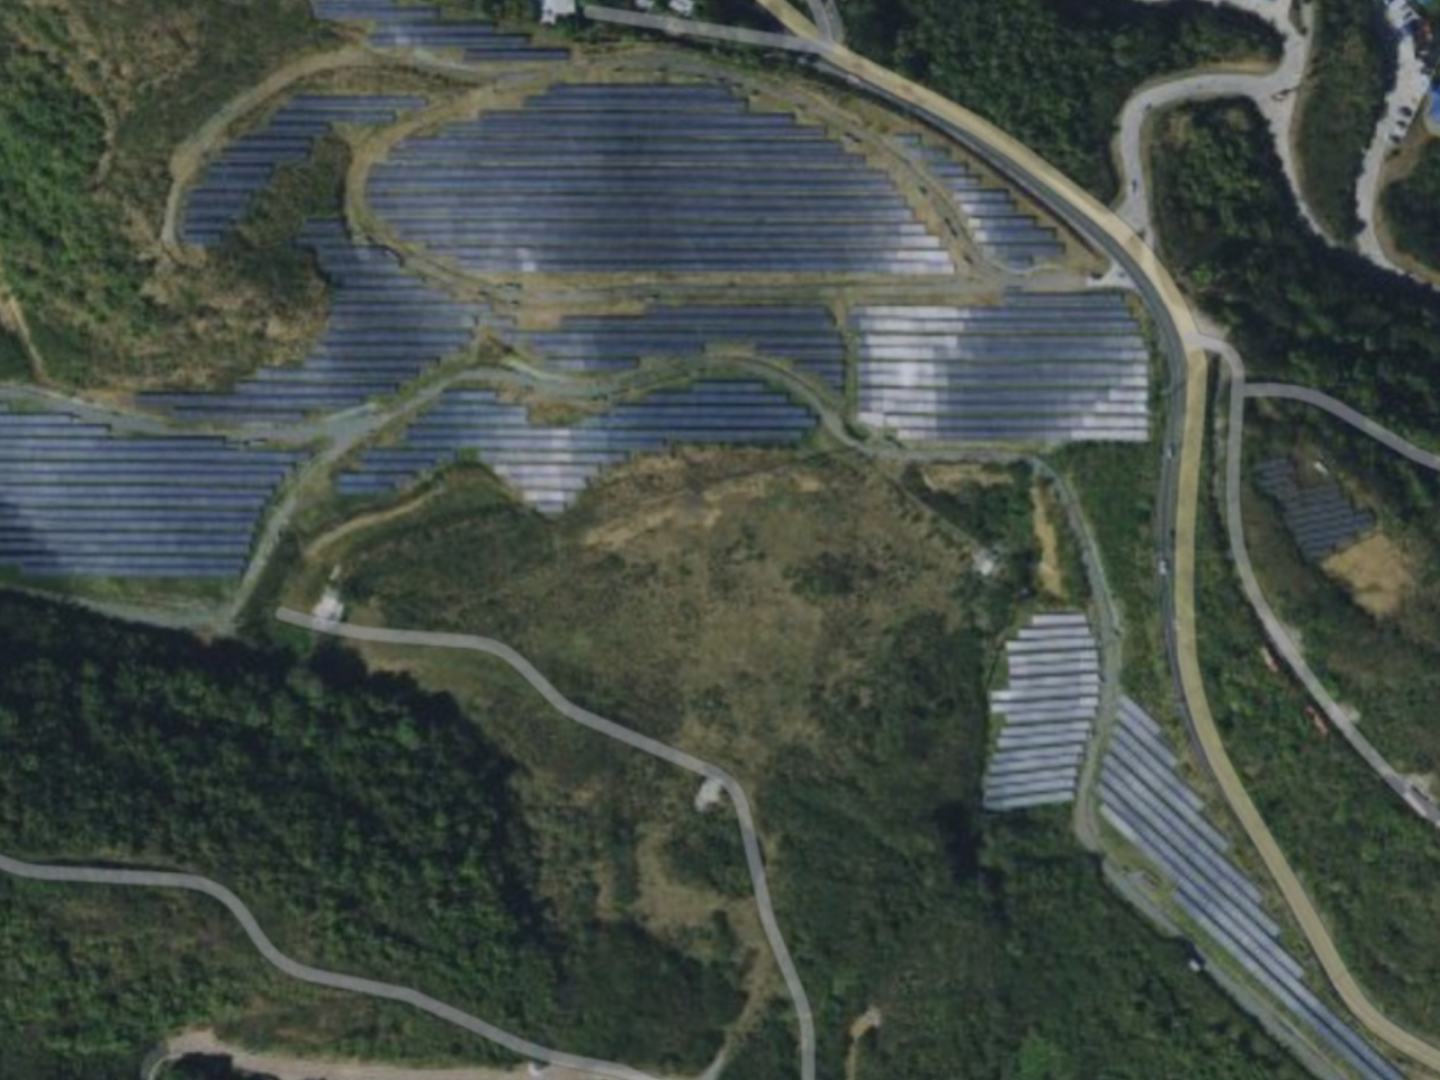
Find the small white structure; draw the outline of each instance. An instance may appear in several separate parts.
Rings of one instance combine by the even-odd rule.
[[[541,0],[541,24],[547,26],[553,26],[562,18],[573,17],[576,13],[577,7],[576,0]]]
[[[678,15],[685,17],[693,17],[695,10],[695,0],[669,0],[669,7],[671,11]]]

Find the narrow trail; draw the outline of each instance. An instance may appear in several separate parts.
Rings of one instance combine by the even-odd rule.
[[[283,607],[275,613],[279,621],[319,633],[362,642],[471,651],[495,657],[511,667],[560,714],[583,726],[720,785],[729,796],[737,814],[748,868],[763,929],[793,1003],[799,1027],[802,1080],[815,1080],[815,1028],[810,1004],[775,915],[751,805],[743,788],[728,772],[686,752],[632,730],[578,706],[563,695],[528,659],[501,641],[476,635],[381,628],[329,621]]]
[[[416,990],[371,979],[328,971],[298,962],[279,950],[263,931],[249,908],[230,889],[206,877],[183,873],[30,863],[0,854],[0,871],[23,879],[53,883],[169,889],[200,893],[217,901],[227,909],[265,960],[290,978],[322,987],[361,994],[408,1005],[506,1048],[521,1057],[613,1080],[660,1080],[654,1076],[620,1064],[570,1054],[531,1042]]]

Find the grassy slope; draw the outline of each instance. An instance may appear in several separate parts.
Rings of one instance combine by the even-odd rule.
[[[1301,180],[1310,207],[1331,236],[1348,242],[1361,228],[1355,205],[1355,191],[1364,156],[1384,108],[1384,98],[1393,76],[1393,60],[1386,48],[1388,30],[1380,6],[1371,0],[1320,0],[1315,6],[1315,50],[1306,87],[1297,139]]]
[[[1369,738],[1404,771],[1432,772],[1440,770],[1440,729],[1433,704],[1440,698],[1440,674],[1434,663],[1440,647],[1440,561],[1434,544],[1440,529],[1440,492],[1434,475],[1397,457],[1359,434],[1300,405],[1267,408],[1268,420],[1252,407],[1247,425],[1248,461],[1299,451],[1318,452],[1347,489],[1377,511],[1383,533],[1395,540],[1411,561],[1414,581],[1395,615],[1376,619],[1353,602],[1346,587],[1300,557],[1284,528],[1274,503],[1252,487],[1247,503],[1247,527],[1253,559],[1268,597],[1288,624],[1302,628],[1306,655],[1343,701],[1360,709]]]
[[[1402,251],[1431,267],[1440,268],[1440,141],[1429,140],[1422,149],[1419,163],[1408,176],[1386,187],[1382,195],[1384,214],[1395,243]]]
[[[313,21],[305,0],[272,0],[252,5],[183,3],[173,0],[70,0],[59,8],[27,2],[0,11],[0,75],[8,89],[0,107],[0,184],[8,194],[0,213],[0,238],[8,279],[27,312],[34,338],[54,379],[83,384],[162,378],[180,371],[243,370],[286,347],[272,332],[307,318],[315,297],[292,295],[245,263],[223,256],[198,269],[174,267],[158,248],[159,225],[169,184],[168,158],[174,146],[228,99],[286,60],[329,40],[329,31]],[[288,235],[270,249],[282,254]]]
[[[1218,102],[1175,110],[1164,119],[1155,166],[1159,228],[1165,260],[1200,306],[1230,329],[1252,377],[1295,382],[1325,390],[1424,444],[1440,426],[1440,303],[1430,289],[1376,269],[1354,253],[1333,250],[1304,227],[1284,180],[1265,125],[1249,102]]]
[[[450,626],[511,639],[579,700],[644,729],[659,732],[734,769],[756,798],[778,910],[817,1011],[822,1075],[839,1075],[849,1024],[872,1004],[884,1013],[884,1025],[860,1053],[861,1076],[933,1075],[1261,1077],[1300,1073],[1208,984],[1185,971],[1183,947],[1159,940],[1102,887],[1095,864],[1072,845],[1063,812],[999,819],[981,814],[977,798],[985,724],[982,689],[1034,562],[1025,488],[966,489],[936,504],[959,533],[839,462],[796,467],[789,478],[720,481],[704,462],[681,467],[657,465],[626,490],[588,497],[573,517],[552,528],[512,512],[448,513],[437,504],[361,546],[338,553],[343,587],[365,615],[395,624]],[[794,1067],[784,1012],[758,1025],[740,1051],[747,1080],[789,1076]],[[965,534],[1002,555],[1003,571],[989,582],[974,575],[951,549]],[[415,660],[420,678],[454,685],[458,677]],[[667,825],[641,819],[639,834]]]
[[[850,42],[855,48],[977,111],[1016,136],[1105,201],[1118,193],[1109,147],[1122,104],[1141,83],[1165,73],[1238,58],[1278,56],[1278,39],[1266,26],[1249,16],[1192,2],[1152,6],[1115,0],[1102,4],[1082,0],[914,0],[840,0]]]

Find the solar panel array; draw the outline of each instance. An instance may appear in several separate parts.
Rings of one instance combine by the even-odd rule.
[[[457,459],[462,452],[470,453],[515,488],[525,502],[549,514],[563,511],[598,474],[638,453],[662,451],[676,444],[788,445],[800,441],[815,425],[814,413],[758,381],[700,381],[684,389],[659,391],[566,426],[533,423],[525,406],[501,401],[492,390],[451,388],[407,430],[402,445],[366,450],[356,468],[337,479],[337,491],[350,496],[391,492],[409,485],[425,471]]]
[[[997,305],[982,307],[872,305],[855,308],[851,318],[859,349],[858,419],[915,441],[1145,441],[1148,437],[1148,351],[1138,322],[1119,291],[1096,291],[1069,293],[1007,292]]]
[[[940,240],[918,221],[890,177],[817,127],[801,123],[790,113],[759,111],[729,87],[717,84],[566,84],[552,86],[517,109],[492,111],[401,142],[369,178],[368,202],[405,237],[482,272],[787,272],[952,273],[955,267]]]
[[[1317,562],[1352,544],[1376,525],[1374,514],[1353,505],[1335,481],[1329,479],[1314,484],[1300,485],[1295,463],[1288,456],[1265,460],[1255,470],[1258,487],[1280,503],[1285,524],[1305,558]]]
[[[844,341],[831,313],[822,306],[656,306],[638,315],[566,317],[555,330],[519,333],[516,338],[547,356],[554,367],[590,372],[633,368],[642,358],[701,357],[710,346],[749,347],[762,356],[793,361],[798,369],[841,391],[844,384]]]
[[[1176,904],[1305,1027],[1360,1076],[1370,1080],[1400,1080],[1401,1073],[1359,1037],[1304,985],[1304,970],[1279,942],[1280,927],[1264,912],[1261,892],[1228,857],[1229,841],[1205,818],[1203,801],[1176,773],[1178,761],[1159,726],[1134,701],[1123,699],[1118,724],[1107,749],[1101,773],[1101,813],[1114,828],[1159,867],[1174,884]]]
[[[278,166],[302,162],[309,157],[315,140],[328,133],[336,122],[375,125],[393,123],[401,111],[425,105],[425,98],[410,96],[349,95],[297,95],[276,111],[262,128],[231,141],[204,170],[194,187],[186,195],[180,234],[184,243],[200,246],[216,245],[243,219],[257,194],[268,186]]]
[[[104,425],[86,422],[65,413],[17,413],[0,407],[0,564],[33,576],[121,577],[229,577],[244,572],[256,527],[264,508],[299,456],[295,453],[246,447],[215,437],[121,437]]]
[[[333,21],[372,24],[366,43],[377,48],[430,50],[445,49],[462,49],[465,61],[472,63],[511,61],[562,61],[570,58],[566,48],[534,46],[527,34],[499,32],[492,24],[477,20],[448,20],[437,6],[401,3],[396,0],[312,0],[312,9],[318,18]]]
[[[901,145],[944,181],[952,198],[966,218],[972,236],[983,251],[1006,267],[1017,270],[1028,269],[1043,261],[1062,257],[1065,249],[1055,228],[1041,224],[1034,214],[1023,211],[1009,191],[1000,187],[987,187],[981,177],[965,164],[953,158],[944,148],[925,142],[917,136],[902,136]]]
[[[1080,767],[1099,704],[1100,682],[1097,645],[1083,613],[1037,613],[1006,647],[1010,686],[990,693],[990,710],[1003,718],[997,748],[990,758],[984,779],[983,803],[987,810],[1000,811],[1073,801]]]
[[[407,273],[393,253],[381,247],[354,244],[341,221],[309,221],[302,232],[299,242],[313,249],[332,288],[327,326],[301,366],[266,367],[226,392],[159,392],[139,395],[142,403],[167,409],[184,419],[233,422],[294,422],[309,412],[340,409],[360,404],[369,397],[393,392],[441,358],[469,345],[488,310],[482,305],[459,302]]]

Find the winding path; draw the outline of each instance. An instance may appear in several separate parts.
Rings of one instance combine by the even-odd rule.
[[[408,1005],[498,1044],[520,1056],[616,1080],[658,1080],[654,1076],[623,1065],[557,1051],[512,1034],[412,988],[329,971],[300,963],[279,950],[263,931],[249,908],[231,890],[213,880],[193,874],[30,863],[0,855],[0,871],[20,878],[42,882],[170,889],[201,893],[219,902],[228,910],[266,961],[293,979],[326,988],[362,994]]]
[[[792,1000],[799,1025],[802,1080],[815,1080],[815,1028],[809,1000],[776,919],[749,799],[738,781],[723,769],[676,748],[595,714],[571,702],[525,657],[501,641],[476,635],[379,628],[325,620],[283,607],[275,613],[280,621],[316,632],[353,640],[381,644],[466,650],[496,657],[511,667],[558,712],[580,725],[719,784],[729,796],[737,814],[748,868],[764,932]]]
[[[1377,441],[1416,464],[1434,471],[1440,471],[1440,455],[1423,449],[1394,432],[1335,398],[1320,391],[1288,384],[1272,383],[1244,383],[1242,367],[1241,376],[1245,397],[1291,400],[1322,409]],[[1211,346],[1234,366],[1240,359],[1226,343],[1217,341]]]

